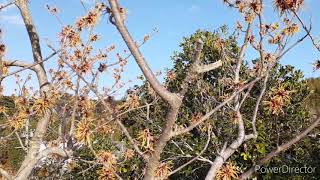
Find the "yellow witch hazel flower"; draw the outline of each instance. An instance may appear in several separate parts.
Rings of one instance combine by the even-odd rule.
[[[8,109],[4,106],[0,106],[0,114],[6,114],[7,110]]]
[[[7,75],[9,71],[8,67],[6,66],[5,65],[3,62],[0,62],[0,71],[1,75]]]
[[[288,26],[284,29],[283,28],[282,34],[285,35],[293,36],[295,34],[299,32],[299,26],[295,23],[292,24]]]
[[[165,162],[161,163],[159,167],[157,168],[155,173],[156,177],[158,177],[160,179],[169,179],[167,178],[168,176],[171,171],[172,167],[172,163],[170,160],[169,162]]]
[[[83,119],[85,120],[80,121],[77,127],[75,136],[76,138],[79,142],[87,145],[91,143],[91,139],[93,134],[92,134],[90,129],[91,125],[91,121],[87,119]]]
[[[271,96],[270,100],[266,101],[264,101],[264,103],[266,106],[267,110],[274,114],[278,115],[281,112],[283,112],[283,109],[282,109],[284,105],[289,104],[291,99],[290,94],[294,92],[295,91],[291,91],[287,90],[286,89],[284,85],[280,85],[276,88],[272,88],[270,93],[269,94],[270,98]]]
[[[10,124],[8,125],[16,129],[19,129],[23,127],[25,122],[28,117],[28,114],[24,111],[19,111],[19,112],[10,118],[8,122]]]
[[[145,130],[139,132],[138,137],[137,139],[141,141],[141,147],[142,147],[149,150],[153,150],[153,138],[152,134],[151,134],[149,129],[145,129]]]
[[[235,163],[231,162],[228,162],[227,164],[220,168],[220,169],[217,173],[216,179],[219,180],[225,180],[238,179],[238,175],[240,171],[239,167],[237,167]]]
[[[103,151],[97,154],[98,163],[99,162],[111,168],[117,163],[116,158],[116,156],[111,153],[106,151]]]
[[[44,114],[46,110],[50,109],[51,105],[51,104],[48,99],[42,98],[40,98],[36,100],[33,106],[33,108],[35,112],[39,112],[42,116]]]
[[[130,149],[126,149],[128,150],[124,153],[124,159],[127,160],[132,159],[130,158],[134,157],[135,153],[134,150]]]
[[[129,94],[127,97],[126,101],[125,102],[122,106],[119,107],[122,108],[127,108],[131,109],[139,107],[140,104],[139,100],[139,96],[138,96],[135,94]]]
[[[115,175],[113,171],[109,168],[104,167],[100,169],[97,171],[97,173],[99,176],[99,178],[97,179],[102,180],[113,180],[115,179]]]

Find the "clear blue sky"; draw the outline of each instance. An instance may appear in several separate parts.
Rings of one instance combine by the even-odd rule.
[[[129,16],[127,23],[130,31],[136,40],[141,40],[145,34],[152,32],[152,28],[156,28],[160,31],[145,45],[141,49],[153,70],[162,70],[171,66],[170,56],[180,48],[178,46],[181,41],[183,36],[188,36],[198,29],[214,30],[220,26],[225,24],[232,28],[237,20],[241,19],[235,11],[224,6],[221,0],[120,0],[121,4],[129,10]],[[61,27],[55,18],[46,11],[45,4],[57,6],[60,10],[60,16],[64,24],[73,24],[77,18],[85,14],[79,0],[30,0],[32,14],[41,38],[42,43],[47,37],[51,42],[57,41],[57,37]],[[17,9],[14,6],[4,11],[0,12],[0,27],[5,31],[4,40],[9,49],[7,58],[16,59],[32,59],[29,42],[25,29]],[[297,68],[302,69],[306,77],[319,77],[320,73],[312,70],[312,64],[315,59],[319,59],[320,54],[313,49],[309,40],[302,44],[289,54],[282,61],[283,64],[289,64],[293,65]],[[98,33],[104,37],[99,43],[97,47],[104,47],[115,43],[119,49],[123,49],[124,47],[120,37],[113,26],[104,18],[98,27]],[[313,34],[320,37],[320,1],[316,0],[307,0],[301,12],[307,21],[312,16],[313,26]],[[131,78],[137,76],[140,72],[131,59],[129,64],[126,78]],[[268,12],[264,18],[268,21],[273,19],[274,10],[270,2],[267,6]],[[50,54],[50,50],[43,44],[43,56],[45,57]],[[56,63],[55,58],[46,63],[46,67],[54,67]],[[86,4],[89,8],[93,1],[86,0]],[[6,80],[6,84],[10,86],[6,91],[8,93],[13,90]],[[104,78],[102,83],[108,83],[108,79]],[[0,0],[1,4],[7,0]]]

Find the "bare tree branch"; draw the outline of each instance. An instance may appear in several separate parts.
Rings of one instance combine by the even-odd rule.
[[[156,77],[153,73],[145,59],[128,31],[125,25],[124,24],[124,19],[122,19],[119,9],[117,0],[109,0],[109,4],[111,5],[112,14],[115,20],[115,24],[118,30],[129,49],[134,57],[138,65],[149,82],[154,90],[165,100],[172,105],[176,104],[174,103],[178,101],[179,101],[179,97],[175,94],[170,92],[158,81]]]
[[[203,48],[203,44],[202,40],[198,39],[195,44],[195,51],[193,57],[193,63],[192,63],[190,68],[187,70],[187,74],[185,78],[182,83],[181,87],[181,91],[179,93],[180,97],[184,98],[182,97],[184,96],[188,89],[190,84],[193,83],[193,82],[197,76],[197,67],[198,67],[200,63],[201,53]]]
[[[230,147],[225,148],[225,145],[224,147],[218,155],[213,162],[213,163],[206,176],[205,180],[211,180],[215,177],[217,172],[228,158],[241,146],[245,138],[245,129],[243,120],[242,116],[239,111],[237,111],[238,125],[238,135],[237,139],[232,142],[229,146]]]
[[[48,90],[49,84],[47,75],[43,65],[39,37],[32,19],[28,5],[28,0],[16,0],[16,4],[19,9],[27,31],[29,37],[33,55],[35,63],[40,63],[34,67],[38,80],[39,84],[39,88],[42,96],[44,96],[44,92]],[[47,131],[47,127],[49,123],[51,115],[51,110],[46,110],[42,118],[38,122],[35,130],[34,135],[31,140],[27,155],[21,165],[16,175],[15,179],[20,180],[26,180],[37,163],[37,159],[36,158],[39,151],[41,142],[44,136]]]
[[[233,100],[236,95],[244,90],[248,88],[254,84],[262,78],[260,77],[258,77],[235,92],[228,98],[221,103],[209,112],[204,115],[204,116],[200,118],[200,120],[186,128],[183,129],[176,132],[175,132],[174,136],[177,136],[186,133],[190,131],[194,128],[196,127],[209,118],[210,118],[210,116],[220,109],[222,107],[228,103],[232,100]]]
[[[33,65],[24,61],[16,60],[3,60],[3,62],[4,66],[8,66],[8,67],[12,66],[25,68],[30,66]]]
[[[45,149],[39,153],[39,155],[37,157],[38,162],[39,160],[45,157],[49,157],[47,156],[54,154],[58,155],[62,157],[67,157],[71,155],[71,152],[69,152],[59,147],[52,147]]]
[[[13,0],[15,1],[12,1],[6,4],[0,6],[0,11],[3,9],[8,7],[14,4],[16,4],[14,3],[18,0]]]
[[[38,34],[34,25],[30,11],[28,5],[28,0],[17,0],[16,3],[16,4],[19,9],[27,30],[31,44],[32,51],[35,63],[36,62],[41,62],[42,60],[41,50],[40,46],[40,42]],[[43,67],[43,64],[40,65]]]
[[[246,50],[248,46],[249,39],[248,37],[250,36],[252,25],[250,22],[247,27],[246,32],[244,38],[244,42],[240,49],[239,56],[238,54],[238,59],[235,71],[235,75],[234,79],[235,83],[238,83],[240,79],[240,77],[239,77],[241,65],[242,65]]]
[[[293,13],[298,20],[302,26],[304,30],[305,30],[311,41],[314,47],[320,52],[320,46],[316,44],[318,43],[315,42],[315,40],[311,34],[310,32],[312,25],[310,22],[310,28],[308,29],[306,25],[305,25],[303,21],[297,13],[293,10],[292,11]]]
[[[216,61],[216,62],[205,65],[198,65],[196,68],[196,72],[198,73],[202,73],[211,71],[220,67],[221,65],[222,67],[222,62],[223,61],[220,60]]]
[[[252,167],[241,175],[239,179],[249,179],[255,171],[255,166],[259,166],[263,165],[270,161],[273,157],[277,156],[280,152],[284,151],[291,147],[291,146],[299,141],[312,131],[312,130],[318,126],[320,122],[320,118],[318,117],[314,122],[299,134],[297,135],[289,141],[288,142],[281,145],[276,149],[272,151],[263,158],[260,160]]]
[[[12,61],[8,60],[3,61],[6,66],[13,66],[22,67],[22,68],[10,73],[6,75],[1,77],[1,79],[3,79],[10,76],[23,71],[29,69],[35,71],[36,71],[34,67],[46,61],[47,61],[60,52],[60,50],[57,50],[50,55],[44,59],[42,61],[31,64],[23,61],[11,60]]]
[[[20,144],[21,148],[25,151],[27,151],[27,149],[23,143],[18,133],[16,131],[15,134]]]
[[[251,135],[247,135],[246,134],[245,141],[248,140],[252,138],[256,138],[258,135],[258,133],[256,129],[256,120],[260,104],[263,97],[265,93],[267,86],[267,84],[269,76],[269,72],[267,72],[267,74],[264,79],[263,86],[261,90],[260,94],[256,102],[255,108],[252,116],[252,121],[251,121],[253,132]]]
[[[204,147],[200,153],[195,157],[191,159],[191,160],[184,164],[174,170],[170,172],[168,176],[170,176],[174,174],[190,164],[195,161],[198,160],[207,149],[210,142],[211,136],[210,137],[211,132],[211,128],[209,125],[208,132],[208,139]]]

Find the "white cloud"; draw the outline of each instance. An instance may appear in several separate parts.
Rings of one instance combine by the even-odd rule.
[[[195,13],[199,11],[200,9],[201,8],[197,5],[193,4],[194,5],[190,5],[192,6],[188,8],[188,11],[192,13]]]
[[[10,24],[15,25],[23,25],[24,23],[22,19],[19,15],[0,15],[0,20],[1,22]]]
[[[13,25],[23,25],[23,21],[19,14],[15,14],[14,8],[15,10],[15,6],[13,5],[11,5],[5,8],[0,11],[0,21],[2,25],[10,24]],[[0,0],[0,6],[5,5],[6,5],[13,0]]]

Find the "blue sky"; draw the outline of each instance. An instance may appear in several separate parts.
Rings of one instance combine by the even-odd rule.
[[[181,42],[183,36],[187,36],[199,29],[213,30],[225,24],[231,28],[235,26],[235,22],[241,19],[235,11],[224,6],[221,0],[163,0],[159,1],[155,0],[120,0],[121,4],[128,9],[129,13],[127,23],[130,31],[136,40],[141,40],[145,34],[150,33],[155,27],[160,31],[147,43],[141,49],[150,65],[155,71],[171,67],[171,62],[170,57],[174,51],[179,50],[179,42]],[[42,42],[48,39],[57,47],[57,36],[62,27],[55,18],[46,11],[45,4],[57,6],[60,10],[60,15],[61,19],[65,25],[74,23],[76,19],[85,13],[81,5],[79,0],[30,0],[30,8]],[[4,11],[0,12],[0,26],[4,31],[4,41],[8,47],[9,51],[6,57],[12,59],[25,59],[32,60],[32,54],[26,32],[19,14],[16,7],[12,6]],[[302,69],[306,77],[320,77],[320,72],[313,72],[312,65],[315,59],[319,59],[319,53],[314,50],[309,40],[308,40],[284,57],[281,63],[294,65],[297,68]],[[119,35],[113,26],[104,18],[97,28],[98,33],[103,37],[96,47],[106,47],[112,44],[116,44],[119,50],[126,48],[125,47]],[[316,36],[320,36],[320,12],[318,9],[320,6],[320,1],[316,0],[307,0],[301,12],[307,21],[311,16],[313,23],[313,29],[312,33]],[[141,73],[131,58],[125,75],[127,80]],[[270,2],[266,7],[269,11],[264,18],[268,21],[274,19],[274,10]],[[47,68],[55,67],[56,62],[54,58],[45,64]],[[51,52],[43,42],[43,56],[45,57]],[[13,87],[9,80],[5,82],[8,87],[5,92],[10,93]],[[85,4],[89,7],[94,4],[94,0],[86,0]],[[108,79],[106,78],[101,82],[108,84]],[[0,0],[0,4],[6,2],[6,0]],[[254,55],[247,54],[249,57]]]

